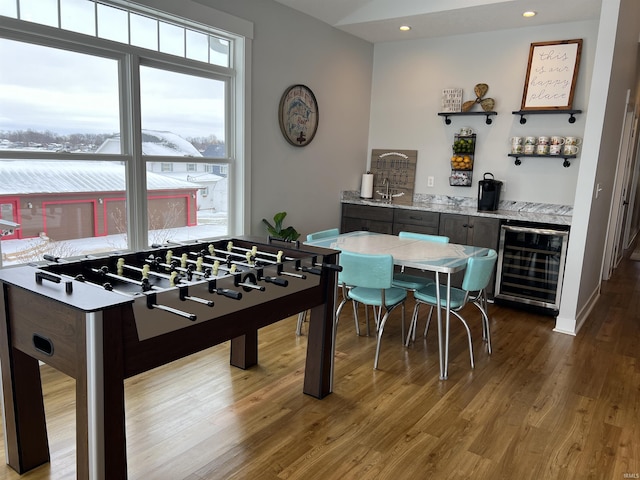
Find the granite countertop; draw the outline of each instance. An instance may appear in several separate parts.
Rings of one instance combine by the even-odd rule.
[[[488,217],[516,221],[543,223],[558,225],[571,225],[573,207],[568,206],[536,203],[508,201],[500,201],[498,211],[477,211],[477,199],[468,197],[456,197],[437,195],[415,194],[412,203],[408,204],[386,203],[379,200],[361,198],[358,191],[343,191],[341,199],[341,203],[384,207],[389,208],[399,208],[442,213],[450,213],[483,217]]]

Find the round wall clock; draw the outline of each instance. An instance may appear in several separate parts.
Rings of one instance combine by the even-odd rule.
[[[305,85],[297,84],[286,89],[281,98],[279,108],[279,122],[281,130],[286,140],[292,145],[301,147],[310,143],[314,137],[318,126],[318,119],[319,115],[317,101],[312,91]]]

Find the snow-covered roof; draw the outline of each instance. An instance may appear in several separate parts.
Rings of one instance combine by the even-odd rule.
[[[170,132],[142,129],[142,149],[143,155],[163,156],[194,157],[202,157],[202,154],[188,141],[176,134]],[[120,144],[120,135],[115,135],[104,142],[96,151],[96,153],[109,154],[117,154],[121,153]]]
[[[22,160],[2,160],[0,164],[0,195],[11,195],[41,193],[97,192],[110,191],[125,191],[125,166],[112,162],[52,161]],[[189,182],[153,173],[147,172],[147,185],[149,190],[192,190],[199,187],[198,183]]]

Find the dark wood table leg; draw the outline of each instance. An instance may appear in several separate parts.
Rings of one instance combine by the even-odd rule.
[[[4,400],[5,444],[7,456],[7,463],[16,471],[21,474],[50,461],[39,364],[37,360],[14,348],[11,341],[10,323],[5,302],[7,286],[3,284],[3,293],[0,298],[0,361],[2,368],[2,380]]]
[[[231,339],[230,364],[239,368],[244,369],[250,368],[258,363],[258,334],[257,329],[242,336]]]
[[[327,269],[324,273],[323,283],[325,290],[325,302],[311,309],[308,331],[308,342],[303,393],[322,399],[332,392],[332,382],[334,354],[334,341],[333,334],[335,319],[335,304],[337,273]],[[328,262],[336,263],[335,257]]]

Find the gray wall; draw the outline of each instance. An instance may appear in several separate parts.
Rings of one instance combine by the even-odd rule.
[[[359,181],[366,163],[373,60],[372,45],[270,0],[198,0],[198,2],[254,23],[251,106],[252,149],[251,234],[267,235],[261,219],[271,219],[278,211],[288,211],[284,225],[293,225],[303,236],[312,231],[340,226],[340,191],[359,189]],[[319,106],[319,128],[313,141],[307,147],[295,147],[287,143],[280,132],[277,114],[281,95],[288,86],[300,83],[309,86],[316,96]]]
[[[538,136],[542,135],[583,136],[586,115],[578,115],[575,124],[568,123],[568,115],[529,115],[524,126],[512,112],[520,109],[531,43],[581,38],[583,45],[573,104],[575,109],[588,110],[588,97],[597,37],[597,21],[555,24],[542,26],[401,42],[375,44],[373,85],[369,148],[418,149],[415,191],[419,193],[471,197],[477,196],[477,185],[484,172],[490,172],[503,183],[502,200],[573,205],[581,157],[571,161],[571,168],[564,168],[558,157],[524,159],[519,167],[507,155],[510,151],[509,139],[513,136]],[[498,115],[492,118],[492,125],[486,125],[484,116],[454,117],[448,126],[437,114],[441,109],[441,91],[446,88],[463,88],[463,101],[475,100],[474,85],[485,82],[489,87],[486,97],[493,98]],[[449,186],[451,147],[455,134],[464,126],[471,126],[477,134],[472,187]],[[427,187],[427,176],[434,176],[434,187]],[[471,111],[483,111],[478,104]]]

